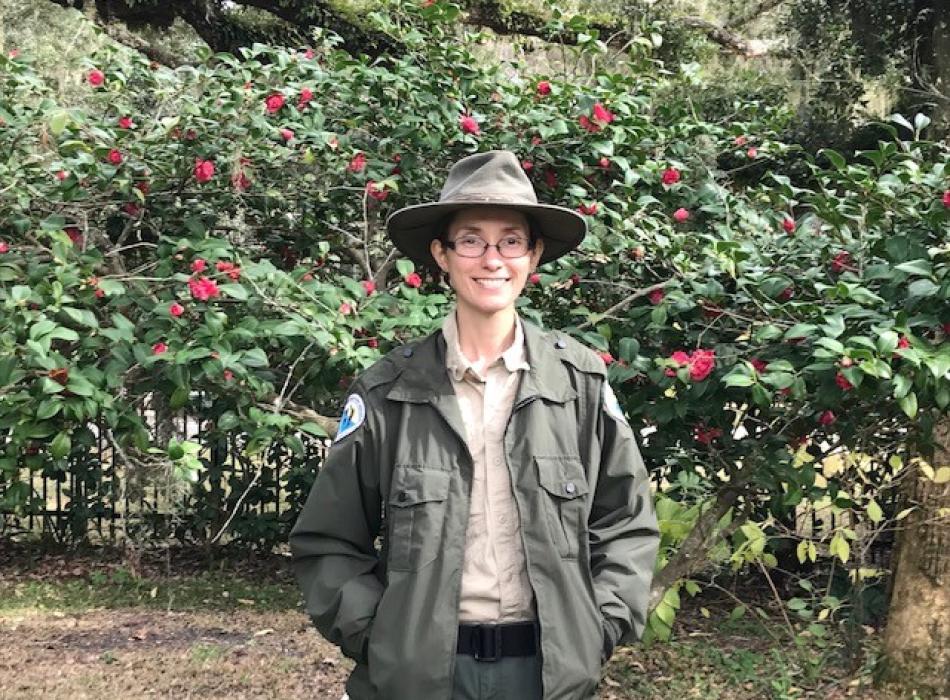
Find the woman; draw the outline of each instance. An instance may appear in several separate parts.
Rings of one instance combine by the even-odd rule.
[[[296,575],[303,589],[308,613],[321,633],[357,663],[346,685],[350,700],[436,700],[490,698],[573,700],[593,697],[603,664],[619,641],[636,639],[643,629],[658,538],[648,479],[631,431],[608,384],[603,360],[568,336],[542,330],[518,317],[514,304],[535,267],[577,247],[586,232],[585,220],[569,209],[540,204],[514,153],[496,151],[465,157],[451,168],[439,201],[405,208],[390,216],[386,228],[396,247],[418,264],[439,265],[455,291],[457,303],[438,332],[394,350],[358,378],[345,405],[340,428],[290,539]]]

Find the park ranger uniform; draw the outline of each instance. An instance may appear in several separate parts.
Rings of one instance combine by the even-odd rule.
[[[358,664],[346,684],[350,700],[451,700],[460,615],[467,532],[476,469],[452,376],[446,370],[449,353],[442,330],[392,352],[364,373],[353,385],[339,433],[290,537],[295,571],[304,591],[307,610],[320,632]],[[643,630],[658,536],[648,479],[633,436],[607,384],[604,364],[595,354],[567,336],[522,323],[528,370],[522,371],[502,437],[503,457],[520,526],[521,548],[540,631],[541,676],[544,700],[581,700],[594,696],[602,663],[618,641],[636,639]],[[382,535],[381,553],[373,544]]]

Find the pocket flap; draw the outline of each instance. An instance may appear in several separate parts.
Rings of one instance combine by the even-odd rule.
[[[552,495],[564,499],[572,499],[585,495],[589,491],[584,471],[579,459],[575,457],[535,457],[535,462],[537,466],[539,484]]]
[[[447,471],[397,466],[394,470],[390,491],[389,504],[395,507],[406,507],[429,501],[441,501],[446,499],[448,495],[451,474]]]

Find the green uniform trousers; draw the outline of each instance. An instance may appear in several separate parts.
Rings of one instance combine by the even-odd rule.
[[[473,655],[456,654],[453,700],[542,700],[541,665],[540,655],[517,657],[504,657],[494,661],[476,661]]]

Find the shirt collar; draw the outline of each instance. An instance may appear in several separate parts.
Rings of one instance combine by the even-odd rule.
[[[467,371],[471,371],[473,375],[482,378],[476,370],[473,363],[465,356],[460,347],[456,313],[454,308],[443,320],[442,331],[446,344],[446,366],[453,378],[457,381],[461,381]],[[501,354],[500,358],[508,372],[512,373],[521,370],[530,370],[525,347],[525,341],[523,325],[520,318],[516,313],[515,322],[515,336],[511,345]]]

